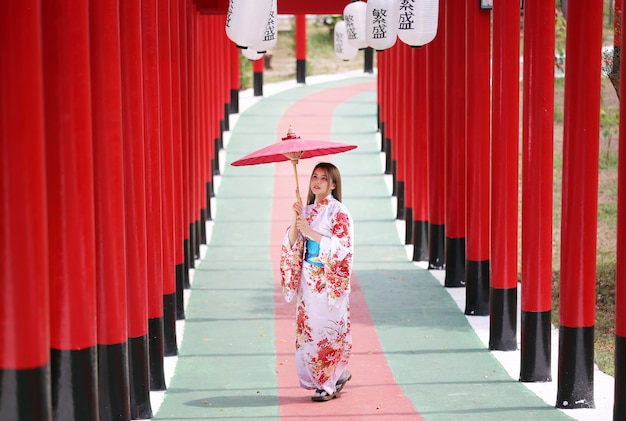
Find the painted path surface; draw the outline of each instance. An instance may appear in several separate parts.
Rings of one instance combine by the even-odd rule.
[[[572,419],[544,401],[509,375],[497,359],[487,350],[449,294],[432,274],[410,261],[397,229],[392,201],[382,168],[376,122],[376,83],[373,75],[359,75],[312,85],[298,85],[263,98],[241,112],[227,142],[224,166],[217,190],[210,239],[204,258],[194,271],[192,287],[188,297],[180,350],[167,391],[158,403],[154,420],[310,420],[331,419],[354,420],[561,420]],[[290,208],[295,198],[295,179],[289,162],[236,168],[229,163],[284,136],[290,124],[300,136],[358,144],[357,150],[323,158],[334,162],[342,171],[344,200],[355,221],[355,258],[351,300],[354,347],[350,367],[353,377],[338,399],[321,404],[310,401],[311,392],[298,387],[293,358],[294,350],[295,308],[281,299],[277,269],[279,246],[290,219]],[[314,158],[298,164],[300,191],[305,198],[312,166],[321,159]]]

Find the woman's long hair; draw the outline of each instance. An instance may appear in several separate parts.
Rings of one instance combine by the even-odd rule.
[[[334,164],[326,162],[320,162],[313,169],[312,174],[317,169],[322,169],[326,172],[329,179],[329,182],[335,184],[335,188],[331,192],[336,199],[341,202],[342,195],[341,182],[341,175],[339,170]],[[309,186],[309,188],[307,200],[307,204],[313,204],[315,200],[315,196]]]

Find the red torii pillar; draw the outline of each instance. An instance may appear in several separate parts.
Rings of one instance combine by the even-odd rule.
[[[475,2],[466,2],[467,26],[466,46],[467,50],[467,82],[466,149],[467,153],[466,174],[467,221],[466,230],[467,243],[466,254],[466,296],[465,315],[485,316],[489,314],[490,234],[490,156],[491,152],[490,131],[491,114],[490,99],[491,76],[490,67],[491,58],[490,37],[490,11],[481,9]]]
[[[190,288],[190,279],[189,270],[196,264],[193,260],[193,242],[194,238],[192,234],[193,219],[191,215],[193,206],[192,201],[190,176],[191,172],[191,119],[190,114],[191,110],[190,101],[191,94],[189,88],[191,61],[189,55],[189,12],[188,1],[182,0],[178,0],[179,14],[179,29],[180,41],[179,45],[180,59],[181,118],[182,168],[182,204],[184,263],[184,276],[183,280],[185,289]]]
[[[405,224],[404,241],[405,244],[413,244],[413,207],[415,206],[414,193],[417,183],[415,176],[416,164],[414,159],[415,155],[415,147],[416,133],[413,129],[413,120],[416,116],[415,111],[417,98],[414,93],[417,82],[415,76],[413,58],[413,49],[403,42],[398,42],[403,52],[404,60],[404,64],[401,70],[404,83],[404,88],[400,92],[403,98],[402,111],[403,117],[399,120],[402,126],[404,150],[403,156],[404,174],[404,220]]]
[[[507,2],[503,1],[494,3],[493,14],[493,45],[492,100],[493,107],[492,134],[492,158],[491,163],[492,179],[491,226],[490,323],[489,350],[513,351],[517,349],[517,309],[518,207],[519,113],[519,91],[520,9],[516,2]]]
[[[181,53],[180,36],[181,32],[180,15],[180,5],[185,2],[178,0],[171,0],[170,5],[171,53],[172,61],[171,71],[172,75],[172,126],[174,173],[174,232],[175,236],[174,241],[175,274],[176,292],[176,320],[185,319],[184,304],[184,291],[185,285],[188,281],[188,273],[185,268],[186,241],[186,223],[183,192],[183,148],[182,125]]]
[[[144,93],[144,141],[146,164],[145,182],[146,186],[147,253],[148,257],[148,311],[150,374],[150,390],[166,390],[163,366],[164,361],[163,286],[163,249],[162,204],[163,200],[161,178],[162,164],[162,143],[160,139],[160,98],[158,50],[158,16],[156,0],[144,0],[141,5],[142,19],[142,50]]]
[[[296,65],[296,79],[297,83],[306,83],[306,57],[307,53],[306,16],[305,14],[297,14],[295,18]]]
[[[162,238],[163,258],[161,263],[163,276],[163,308],[164,356],[173,356],[178,354],[176,335],[176,280],[175,245],[174,184],[174,151],[172,101],[172,67],[170,19],[170,0],[158,0],[157,7],[157,33],[158,53],[159,109],[160,123],[159,127],[161,152],[161,167],[160,178],[162,199],[161,203],[162,209]]]
[[[238,49],[231,47],[227,49],[230,60],[230,112],[235,114],[239,114],[239,95],[241,87],[240,74],[240,53]]]
[[[46,172],[48,207],[48,229],[50,276],[50,321],[51,377],[53,419],[63,419],[67,413],[78,419],[98,419],[98,400],[96,360],[97,354],[95,239],[91,96],[89,49],[89,6],[87,1],[66,0],[42,3],[42,23],[46,158]]]
[[[256,60],[252,60],[253,74],[253,96],[263,96],[263,83],[264,61],[265,59],[263,55],[262,57]]]
[[[564,119],[562,228],[561,233],[561,262],[559,324],[559,368],[556,406],[560,408],[589,408],[595,406],[593,395],[595,302],[596,298],[596,247],[600,101],[603,0],[592,0],[587,2],[574,2],[568,4],[567,17],[566,65]]]
[[[143,122],[143,84],[141,38],[141,0],[120,2],[120,32],[122,91],[122,107],[124,175],[124,189],[126,240],[126,263],[128,315],[128,343],[130,398],[130,410],[132,419],[151,418],[149,358],[148,349],[147,246],[144,133]]]
[[[522,196],[521,271],[522,275],[521,290],[521,355],[520,382],[551,381],[551,347],[552,267],[553,170],[554,92],[554,56],[555,0],[526,0],[524,8],[524,53],[523,76],[524,81],[523,106]]]
[[[429,251],[429,240],[428,236],[429,228],[429,161],[429,116],[431,112],[428,107],[428,70],[427,62],[429,45],[419,48],[412,48],[411,53],[412,65],[410,75],[413,82],[410,96],[413,104],[411,117],[406,120],[411,121],[409,128],[413,138],[410,142],[410,150],[413,186],[412,191],[412,217],[407,219],[411,226],[412,233],[411,238],[413,246],[412,261],[428,261]]]
[[[398,89],[394,90],[394,101],[396,105],[397,112],[394,119],[394,126],[397,134],[396,141],[395,190],[397,201],[397,214],[396,219],[405,220],[405,212],[406,208],[405,199],[406,167],[406,146],[407,142],[406,127],[405,123],[407,119],[402,117],[406,116],[407,109],[406,104],[407,62],[406,56],[409,47],[402,42],[398,42],[391,48],[395,49],[397,56],[397,64],[394,72],[397,76],[396,80]],[[407,243],[405,238],[405,244]]]
[[[445,153],[445,171],[446,213],[445,224],[446,228],[445,275],[444,287],[464,287],[466,283],[465,265],[466,247],[466,174],[466,51],[465,47],[466,37],[466,15],[465,0],[449,0],[446,5],[446,45],[445,49],[446,59],[445,71],[446,89],[446,103],[445,122],[446,126]]]
[[[615,342],[614,361],[615,365],[614,376],[614,401],[613,420],[626,419],[626,259],[618,258],[616,262],[615,297]],[[618,188],[617,205],[617,245],[616,256],[623,256],[626,251],[626,118],[621,118],[619,124]],[[620,72],[620,98],[626,98],[626,77],[625,72]],[[620,115],[626,116],[626,101],[620,101]],[[626,31],[620,31],[620,44],[624,44],[626,40]],[[621,6],[619,18],[622,22]],[[616,2],[616,21],[618,16]]]
[[[96,246],[96,278],[98,354],[98,390],[100,419],[130,419],[129,387],[126,276],[126,257],[124,193],[124,172],[122,132],[121,66],[119,0],[101,0],[91,3],[89,8],[90,26],[93,127],[94,175]]]
[[[8,0],[0,3],[0,39],[8,40],[0,50],[0,90],[3,94],[0,100],[0,113],[3,123],[0,129],[0,154],[3,163],[0,167],[0,203],[11,205],[0,207],[0,248],[4,256],[0,261],[2,324],[0,331],[3,345],[0,349],[0,376],[2,380],[2,404],[0,408],[0,419],[20,421],[52,419],[50,380],[50,310],[47,226],[46,182],[44,137],[41,10],[39,1]],[[27,256],[36,256],[26,264],[23,259]]]
[[[445,121],[446,105],[446,78],[441,76],[445,74],[446,40],[446,1],[439,1],[438,30],[437,35],[426,48],[427,54],[427,66],[428,128],[428,219],[429,223],[428,244],[428,269],[443,269],[445,260],[445,163],[446,125]]]

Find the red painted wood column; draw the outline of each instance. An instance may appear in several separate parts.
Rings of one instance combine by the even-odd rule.
[[[490,10],[480,10],[479,5],[473,2],[466,2],[467,22],[467,134],[466,145],[467,151],[466,178],[467,217],[466,234],[467,239],[466,258],[466,294],[465,315],[485,316],[489,315],[490,269],[490,197],[491,113],[491,85]]]
[[[524,8],[524,57],[523,72],[524,88],[523,96],[522,207],[521,258],[522,279],[521,316],[521,357],[520,380],[525,382],[551,381],[551,333],[552,279],[553,162],[554,92],[554,53],[555,1],[526,0]]]
[[[200,115],[199,106],[200,88],[198,84],[199,64],[200,60],[197,51],[198,36],[197,31],[199,15],[196,10],[192,0],[187,0],[187,34],[188,80],[189,115],[189,171],[187,183],[189,194],[190,205],[189,212],[190,253],[189,268],[195,268],[195,259],[199,258],[200,244],[199,228],[200,224],[200,203],[199,190],[200,186],[199,161],[202,157],[199,150],[200,138]]]
[[[66,0],[42,3],[42,22],[46,167],[50,280],[50,315],[51,379],[53,419],[63,419],[70,413],[76,419],[98,419],[97,361],[96,286],[94,198],[90,67],[89,58],[89,18],[87,1]]]
[[[296,79],[297,83],[306,83],[306,69],[307,47],[307,32],[306,27],[307,23],[305,14],[299,14],[295,16],[296,60]]]
[[[198,225],[201,244],[207,244],[206,222],[209,218],[209,212],[210,198],[208,192],[213,179],[214,168],[217,164],[215,150],[219,142],[218,132],[215,127],[215,122],[219,120],[219,113],[216,108],[215,91],[213,87],[215,77],[209,77],[211,70],[209,57],[214,46],[210,34],[209,16],[198,15],[198,55],[200,62],[198,81],[200,88],[201,129],[202,135],[198,138],[200,150],[200,157],[199,168],[201,180],[199,195],[200,199],[200,224]]]
[[[398,147],[398,116],[399,112],[398,105],[398,93],[400,89],[400,76],[398,71],[399,67],[399,47],[397,43],[389,49],[389,58],[387,72],[389,82],[388,99],[389,97],[388,113],[389,121],[387,135],[389,140],[388,145],[388,151],[390,162],[389,166],[391,170],[392,180],[392,196],[397,196],[397,187]]]
[[[263,82],[264,60],[264,56],[252,61],[253,73],[253,96],[263,96]]]
[[[170,17],[170,0],[158,0],[157,7],[157,28],[159,91],[159,126],[161,153],[161,194],[162,218],[161,222],[162,230],[162,239],[163,307],[164,356],[173,356],[178,354],[178,350],[176,338],[176,276],[175,251],[174,189],[174,149],[172,113],[172,67]]]
[[[172,64],[171,68],[172,78],[172,125],[173,147],[174,179],[173,177],[174,197],[174,251],[176,294],[176,320],[185,319],[184,302],[184,292],[185,284],[189,282],[188,273],[185,269],[186,237],[186,223],[183,190],[183,152],[182,119],[181,64],[181,45],[180,4],[185,2],[178,0],[170,0],[170,25],[171,37],[170,41]]]
[[[0,377],[2,381],[2,404],[0,408],[0,419],[7,420],[26,421],[52,418],[50,382],[50,317],[47,224],[46,182],[44,136],[41,11],[39,1],[8,0],[0,3],[0,39],[7,40],[0,50],[0,89],[2,95],[0,102],[0,161],[0,203],[4,204],[0,209],[0,248],[4,256],[0,260],[0,277],[3,281],[0,302],[2,317],[0,357]],[[24,256],[37,256],[25,264]]]
[[[429,89],[428,66],[428,50],[430,46],[412,49],[412,78],[414,82],[412,98],[414,105],[412,117],[407,120],[412,120],[411,127],[413,134],[412,162],[413,172],[413,203],[412,226],[413,261],[428,261],[429,257],[429,161],[429,114],[428,93]]]
[[[445,287],[464,287],[466,283],[465,263],[466,253],[466,161],[466,51],[465,47],[466,39],[466,17],[465,0],[448,0],[446,7],[446,54],[445,79],[447,83],[446,90],[446,103],[445,120],[446,128],[445,151],[445,189],[446,199],[445,224],[446,228],[445,261]]]
[[[397,200],[397,212],[396,219],[405,220],[405,193],[406,171],[406,156],[405,152],[406,142],[405,118],[406,108],[405,96],[406,88],[406,57],[404,43],[396,43],[394,47],[397,59],[396,66],[393,70],[396,76],[397,89],[393,92],[396,112],[393,117],[396,136],[395,139],[396,150],[395,169],[395,193]]]
[[[124,196],[125,208],[126,258],[128,329],[129,378],[130,390],[130,412],[133,419],[152,418],[150,395],[150,380],[148,347],[147,270],[146,196],[145,185],[145,168],[143,114],[143,77],[141,39],[141,0],[120,2],[120,37],[121,61],[123,149],[124,169]]]
[[[567,75],[565,80],[562,217],[561,232],[561,264],[559,322],[559,368],[556,406],[560,408],[587,408],[595,406],[593,395],[595,302],[596,298],[596,246],[600,101],[603,0],[568,3],[566,52],[567,62]]]
[[[142,4],[142,47],[144,98],[144,141],[146,164],[146,172],[145,176],[146,190],[147,253],[148,257],[148,315],[150,371],[150,390],[166,390],[163,366],[164,360],[163,291],[163,259],[162,204],[163,198],[161,181],[162,159],[160,124],[159,64],[158,59],[158,33],[157,0],[144,0]]]
[[[417,98],[414,94],[417,82],[413,57],[414,49],[403,43],[406,48],[405,55],[404,97],[404,112],[405,116],[402,120],[405,141],[404,145],[405,185],[405,207],[404,217],[405,223],[405,244],[413,244],[413,218],[414,198],[417,181],[415,178],[416,167],[417,163],[414,159],[415,144],[417,135],[413,125]]]
[[[446,1],[439,1],[438,28],[437,35],[430,44],[426,46],[428,82],[427,89],[428,111],[428,216],[429,225],[428,264],[429,269],[443,270],[445,261],[445,180],[446,108],[446,79],[440,75],[445,74],[446,42],[447,31],[446,26]]]
[[[492,157],[491,161],[492,181],[491,224],[490,326],[489,349],[493,350],[510,351],[517,350],[517,313],[518,197],[519,192],[518,171],[519,149],[519,98],[520,10],[515,2],[495,2],[493,10],[493,57],[492,88]]]
[[[613,420],[626,419],[626,259],[621,258],[616,260],[615,297],[615,315],[614,398]],[[617,243],[616,256],[623,256],[626,251],[626,119],[622,118],[619,124],[619,136],[617,214]],[[626,98],[626,73],[620,72],[620,98]],[[626,101],[620,101],[620,115],[626,115]],[[620,31],[620,44],[626,43],[626,31]]]
[[[191,99],[191,94],[189,88],[190,81],[191,61],[189,50],[190,46],[188,1],[184,0],[177,1],[179,8],[180,50],[180,76],[181,98],[181,120],[182,152],[182,178],[183,188],[182,192],[183,218],[183,234],[184,238],[183,242],[184,254],[184,288],[189,290],[190,286],[189,270],[194,266],[193,255],[192,230],[193,220],[191,213],[193,208],[191,190],[191,107],[190,103]]]
[[[240,73],[241,68],[240,61],[240,51],[229,43],[226,48],[231,61],[230,68],[230,112],[237,115],[239,112],[239,98],[241,86]]]
[[[122,132],[121,66],[119,0],[100,0],[91,3],[89,7],[93,126],[94,175],[96,246],[96,277],[98,356],[98,390],[100,419],[130,419],[128,355],[128,344],[126,280],[126,257],[124,191],[124,172]]]

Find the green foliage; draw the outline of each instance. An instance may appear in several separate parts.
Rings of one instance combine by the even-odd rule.
[[[252,62],[247,58],[240,53],[240,89],[244,90],[252,87]]]

